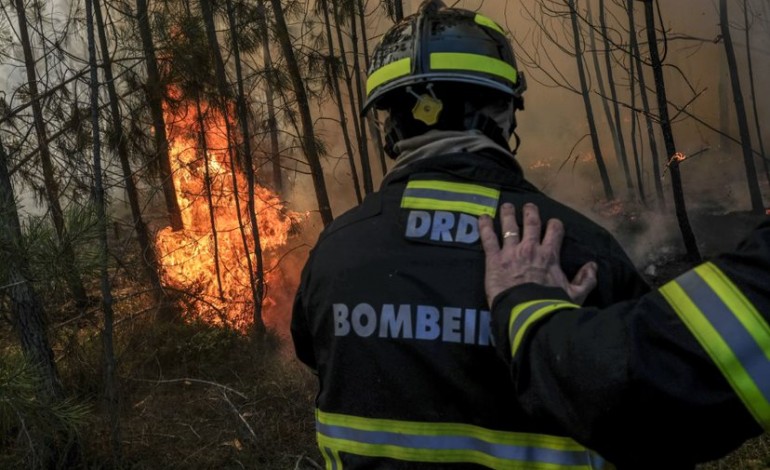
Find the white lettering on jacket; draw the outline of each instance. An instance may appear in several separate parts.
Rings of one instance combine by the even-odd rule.
[[[479,240],[478,219],[468,214],[443,211],[430,212],[414,210],[409,212],[405,235],[409,238],[428,238],[433,241],[446,242],[456,242],[468,244],[474,244]]]
[[[355,336],[363,338],[382,338],[411,339],[427,341],[437,341],[488,346],[494,344],[491,332],[491,316],[489,311],[454,307],[440,307],[424,305],[396,304],[384,304],[378,309],[371,304],[361,303],[351,307],[341,303],[334,303],[332,307],[334,335],[338,337]]]

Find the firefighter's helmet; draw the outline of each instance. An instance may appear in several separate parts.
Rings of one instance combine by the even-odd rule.
[[[415,15],[406,18],[388,31],[374,51],[366,85],[367,98],[363,108],[364,114],[372,109],[383,109],[389,111],[392,119],[413,121],[389,126],[402,136],[390,136],[389,140],[422,133],[433,128],[450,128],[469,127],[469,120],[477,121],[474,125],[486,133],[491,120],[468,111],[468,102],[477,108],[489,103],[513,102],[513,109],[523,109],[522,94],[526,88],[524,77],[518,69],[512,47],[503,29],[488,17],[463,9],[447,8],[439,0],[426,0]],[[513,128],[501,130],[507,137]]]

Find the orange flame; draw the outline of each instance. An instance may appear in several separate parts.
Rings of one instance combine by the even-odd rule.
[[[248,182],[241,170],[232,161],[225,119],[220,111],[206,103],[186,100],[173,109],[169,106],[164,106],[173,174],[185,229],[175,232],[168,226],[157,234],[156,244],[162,263],[162,275],[166,283],[186,292],[193,292],[195,300],[189,304],[192,310],[187,314],[213,324],[226,325],[245,331],[252,323],[254,303],[250,280],[249,261],[255,277],[257,268],[253,237],[248,210]],[[266,188],[255,185],[255,207],[260,245],[263,252],[265,271],[274,264],[275,250],[286,244],[292,224],[299,222],[300,215],[285,209],[284,204],[276,194]],[[269,285],[273,276],[268,272],[264,284]],[[207,168],[211,191],[209,196],[206,181]],[[265,305],[270,305],[271,299],[265,298]],[[213,228],[210,212],[213,205]],[[174,95],[180,94],[172,89]]]

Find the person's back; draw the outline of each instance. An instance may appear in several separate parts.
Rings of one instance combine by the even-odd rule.
[[[559,217],[568,227],[564,250],[565,271],[571,274],[590,259],[599,263],[599,287],[588,302],[594,305],[605,305],[646,292],[646,286],[614,239],[608,233],[584,217],[545,196],[525,181],[520,168],[504,145],[480,131],[444,128],[390,140],[399,159],[378,192],[368,196],[362,205],[338,218],[323,232],[305,268],[293,315],[292,332],[298,357],[318,372],[320,387],[317,403],[318,443],[329,468],[460,468],[482,466],[497,468],[601,468],[602,460],[576,443],[526,418],[519,410],[504,362],[497,356],[491,339],[490,316],[483,285],[484,260],[479,239],[477,219],[482,213],[494,216],[503,202],[536,202],[545,216]],[[499,35],[489,20],[461,10],[449,10],[454,21],[470,21]],[[415,22],[430,30],[431,14],[440,20],[441,10],[420,14]],[[440,84],[430,91],[436,101],[442,97]]]

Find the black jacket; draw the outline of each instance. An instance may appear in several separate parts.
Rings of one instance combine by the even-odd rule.
[[[770,429],[770,220],[764,221],[734,253],[719,256],[642,297],[605,308],[575,308],[565,304],[524,328],[510,328],[511,316],[532,315],[534,302],[570,302],[564,291],[532,284],[520,285],[496,297],[494,304],[494,331],[500,353],[509,362],[516,388],[514,396],[530,419],[559,429],[603,455],[620,468],[692,468],[695,463],[720,458],[750,438]],[[524,324],[514,317],[513,324]]]
[[[484,257],[478,239],[477,216],[484,212],[494,215],[502,202],[537,203],[544,218],[557,217],[564,222],[566,233],[562,259],[569,276],[590,259],[599,263],[599,286],[588,300],[591,305],[604,306],[648,292],[647,286],[611,234],[574,211],[550,199],[524,180],[520,167],[508,156],[489,152],[482,155],[456,154],[427,158],[390,173],[379,192],[369,195],[360,206],[339,217],[322,233],[304,269],[293,312],[292,331],[297,357],[319,373],[320,388],[317,401],[319,447],[332,468],[417,468],[481,465],[497,468],[522,468],[523,462],[538,461],[589,466],[590,456],[572,441],[550,436],[557,428],[526,418],[516,402],[504,361],[497,357],[491,342],[490,317],[483,287]]]

